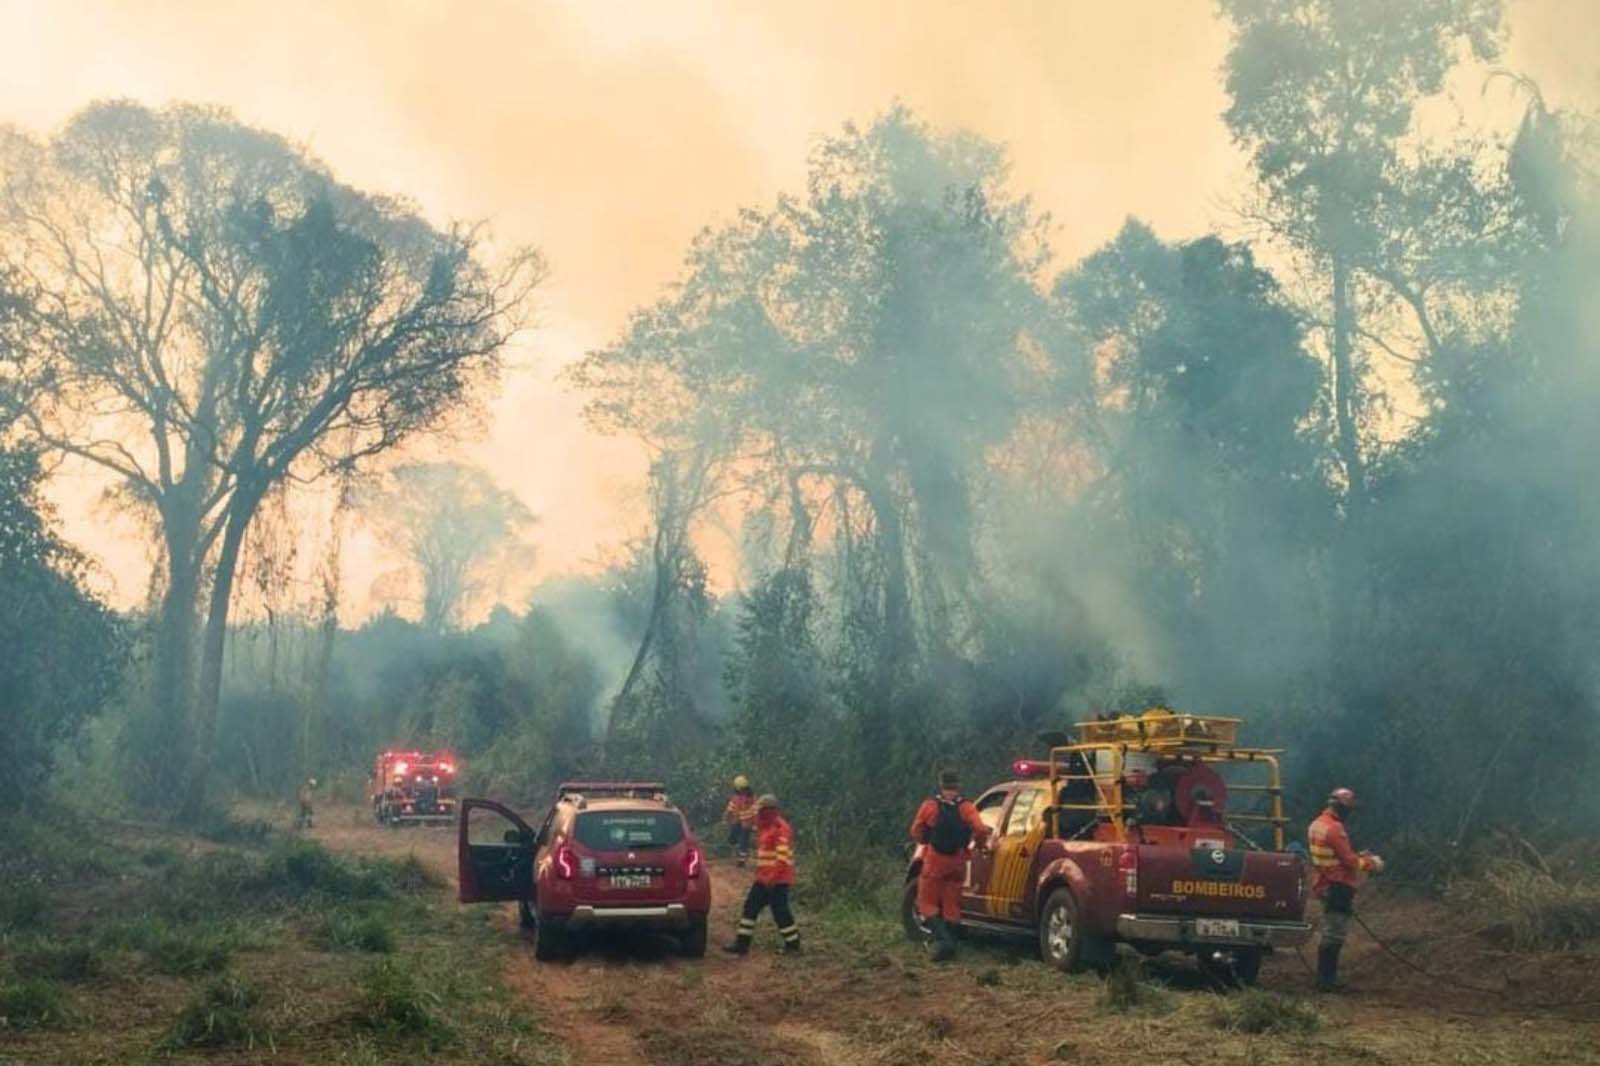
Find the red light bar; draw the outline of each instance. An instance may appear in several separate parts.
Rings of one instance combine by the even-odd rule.
[[[1049,763],[1027,759],[1017,759],[1012,765],[1013,773],[1020,778],[1033,778],[1049,776]]]

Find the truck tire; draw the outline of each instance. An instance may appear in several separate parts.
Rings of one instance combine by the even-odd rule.
[[[708,926],[706,917],[700,916],[691,919],[691,923],[687,931],[681,935],[679,942],[679,955],[688,958],[703,958],[706,954],[708,935]]]
[[[1085,962],[1085,946],[1087,938],[1081,927],[1076,902],[1069,888],[1060,887],[1050,893],[1040,914],[1038,930],[1040,954],[1047,964],[1063,972],[1075,972],[1082,969]]]
[[[917,906],[917,895],[918,887],[917,878],[912,878],[907,882],[902,902],[902,922],[907,938],[915,943],[922,944],[927,943],[932,937],[931,930],[920,915]]]
[[[568,954],[569,946],[567,933],[564,921],[541,917],[536,921],[534,954],[537,960],[546,962],[559,960]]]
[[[1234,974],[1241,987],[1249,988],[1256,986],[1264,953],[1258,947],[1238,950],[1234,957]]]

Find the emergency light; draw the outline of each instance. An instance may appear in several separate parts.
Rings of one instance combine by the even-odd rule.
[[[1049,763],[1026,759],[1018,759],[1013,762],[1012,768],[1015,775],[1020,778],[1031,778],[1048,776],[1049,770]]]

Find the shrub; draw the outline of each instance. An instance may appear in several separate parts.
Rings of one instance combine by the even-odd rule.
[[[0,980],[0,1018],[4,1027],[19,1029],[48,1027],[59,1025],[64,1019],[61,990],[55,983],[39,978],[24,977],[12,980]]]
[[[197,834],[216,843],[239,845],[260,845],[268,843],[279,835],[277,830],[271,823],[259,818],[236,818],[229,814],[222,812],[215,815],[200,827]]]
[[[328,950],[356,950],[377,953],[389,953],[395,949],[395,937],[392,927],[382,916],[375,914],[359,915],[344,911],[336,911],[325,918],[318,931],[318,941]]]
[[[253,1047],[268,1040],[268,1031],[257,1010],[260,997],[256,990],[232,975],[225,975],[211,981],[179,1014],[160,1043],[166,1049],[239,1047]]]
[[[6,891],[0,894],[0,932],[13,932],[39,929],[47,925],[50,917],[50,899],[43,887],[36,883],[26,882],[9,886]]]
[[[364,970],[359,981],[356,1014],[357,1023],[367,1028],[424,1037],[431,1043],[441,1043],[449,1037],[449,1029],[435,1014],[438,997],[422,988],[412,969],[389,959],[382,959]]]
[[[1312,1004],[1300,998],[1284,996],[1256,989],[1252,989],[1231,997],[1216,997],[1209,1009],[1211,1023],[1222,1030],[1252,1035],[1275,1034],[1309,1035],[1319,1031],[1325,1020]]]
[[[40,941],[18,949],[13,958],[13,968],[23,978],[40,978],[69,982],[81,982],[93,979],[103,973],[103,958],[97,948],[86,942],[58,943]]]
[[[177,865],[182,857],[175,848],[163,844],[146,848],[139,855],[139,860],[142,865],[154,869],[171,867]]]

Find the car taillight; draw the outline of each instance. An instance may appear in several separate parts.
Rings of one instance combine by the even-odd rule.
[[[703,866],[703,857],[701,851],[696,847],[691,846],[687,851],[684,858],[684,873],[687,878],[692,879],[698,876]]]
[[[554,860],[557,874],[561,879],[571,880],[576,876],[577,863],[575,853],[569,845],[563,844],[555,851]]]
[[[1118,860],[1118,868],[1124,896],[1130,900],[1136,899],[1138,894],[1138,855],[1136,847],[1129,847],[1122,852]]]

